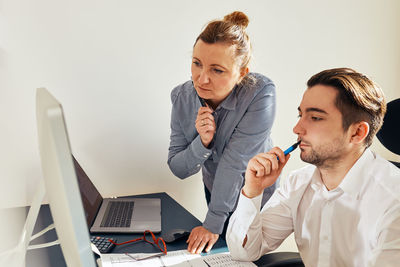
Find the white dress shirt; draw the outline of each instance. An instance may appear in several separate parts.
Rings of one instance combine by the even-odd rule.
[[[374,153],[367,149],[346,175],[342,182],[336,189],[328,191],[322,181],[318,170],[314,165],[309,165],[292,173],[276,191],[260,212],[261,204],[261,196],[250,199],[241,194],[239,199],[237,208],[230,220],[227,232],[226,239],[232,257],[237,260],[254,261],[266,253],[276,249],[288,235],[294,232],[295,240],[305,266],[400,266],[400,169]],[[247,244],[241,246],[247,234]]]

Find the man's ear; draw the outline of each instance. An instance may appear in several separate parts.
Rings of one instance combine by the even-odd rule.
[[[362,121],[361,122],[355,123],[354,124],[350,126],[352,135],[351,134],[351,138],[350,142],[355,143],[355,144],[362,143],[368,135],[369,131],[369,126],[368,122]]]

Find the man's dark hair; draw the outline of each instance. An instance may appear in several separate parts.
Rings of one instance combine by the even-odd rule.
[[[354,123],[364,121],[368,123],[370,127],[369,132],[365,140],[366,147],[370,146],[375,135],[382,125],[384,116],[386,111],[386,103],[383,92],[377,84],[364,75],[349,68],[337,68],[333,69],[328,69],[316,74],[309,79],[307,83],[308,88],[318,85],[333,86],[338,92],[335,103],[336,106],[342,114],[342,126],[345,132]]]

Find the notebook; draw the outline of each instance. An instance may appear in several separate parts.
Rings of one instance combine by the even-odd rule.
[[[128,197],[114,198],[103,198],[75,158],[72,155],[74,163],[85,214],[90,233],[143,233],[146,229],[156,233],[161,232],[161,198],[132,198]]]

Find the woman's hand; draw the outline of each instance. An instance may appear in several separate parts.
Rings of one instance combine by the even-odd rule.
[[[256,197],[262,193],[264,189],[272,185],[276,181],[280,174],[283,168],[286,164],[290,156],[289,154],[285,156],[282,150],[278,147],[274,147],[267,153],[261,153],[253,157],[248,163],[245,175],[245,184],[242,190],[243,190],[244,195],[250,198]]]
[[[186,243],[188,243],[188,251],[193,254],[198,254],[202,252],[206,245],[207,245],[206,252],[209,252],[213,246],[217,241],[219,237],[219,234],[215,234],[209,231],[205,228],[203,226],[200,226],[193,228]]]
[[[208,147],[211,142],[216,131],[216,125],[214,120],[214,116],[212,115],[213,111],[210,107],[206,106],[208,107],[201,107],[199,108],[195,124],[196,129],[200,136],[202,143],[205,147]]]

